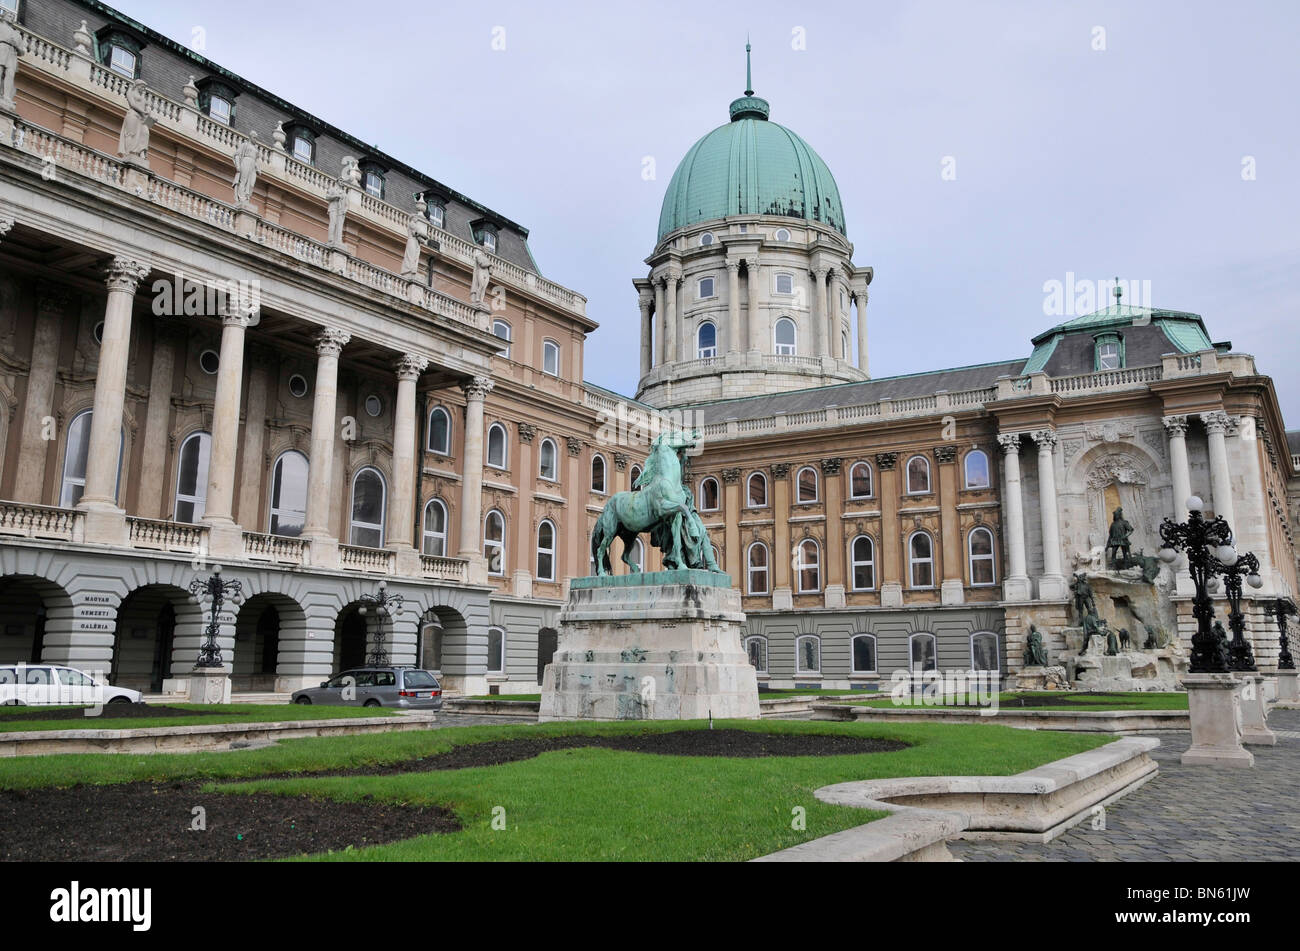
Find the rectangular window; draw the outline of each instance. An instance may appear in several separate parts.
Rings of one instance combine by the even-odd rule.
[[[715,292],[714,277],[701,278],[698,285],[698,297],[701,299],[715,297]]]
[[[109,69],[129,78],[135,78],[136,74],[137,55],[122,47],[114,45],[110,49]]]
[[[487,666],[487,671],[491,673],[502,673],[504,668],[504,633],[501,629],[491,628],[488,633],[489,638]]]
[[[313,143],[307,136],[295,136],[293,144],[293,152],[295,157],[304,162],[311,163],[313,158]]]
[[[783,295],[790,295],[794,293],[793,286],[793,276],[789,274],[777,274],[775,279],[776,287],[776,293]]]
[[[230,124],[232,116],[232,104],[223,98],[214,95],[210,100],[209,105],[209,115],[213,120],[226,125]]]
[[[497,236],[489,231],[484,231],[482,237],[482,246],[490,252],[495,253],[497,249]]]
[[[365,190],[374,197],[382,199],[384,194],[384,180],[382,176],[374,172],[367,172],[365,178]]]
[[[435,204],[430,204],[428,211],[428,216],[431,223],[438,228],[444,228],[445,210],[443,206]]]

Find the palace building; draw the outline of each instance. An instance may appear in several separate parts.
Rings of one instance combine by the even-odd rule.
[[[590,571],[590,529],[607,498],[632,487],[648,446],[611,419],[691,419],[706,437],[687,474],[723,566],[744,595],[750,657],[767,685],[873,686],[900,669],[991,670],[1012,681],[1033,623],[1055,657],[1066,649],[1071,575],[1100,566],[1111,510],[1122,505],[1146,554],[1159,549],[1158,522],[1195,492],[1235,526],[1239,548],[1259,555],[1265,587],[1247,594],[1247,627],[1263,671],[1276,666],[1278,637],[1264,606],[1296,591],[1300,495],[1300,434],[1286,432],[1272,382],[1193,313],[1117,303],[1046,329],[996,363],[889,378],[869,376],[867,305],[872,267],[856,263],[837,183],[824,161],[749,88],[684,157],[668,185],[649,257],[639,276],[640,378],[621,395],[583,381],[584,342],[599,330],[582,295],[539,274],[523,226],[94,0],[0,0],[0,71],[8,48],[16,64],[0,89],[0,662],[71,663],[158,695],[184,696],[209,615],[189,587],[219,564],[244,590],[217,618],[232,693],[285,693],[359,662],[381,641],[394,661],[439,669],[450,692],[536,693],[570,580]],[[1193,631],[1187,578],[1162,578],[1169,637],[1186,642]],[[382,582],[404,607],[388,620],[361,610]],[[633,557],[647,571],[659,565],[647,545]],[[630,312],[605,324],[637,326]]]

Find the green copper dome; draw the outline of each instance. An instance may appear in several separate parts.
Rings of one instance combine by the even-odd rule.
[[[820,222],[846,234],[842,204],[836,183],[825,163],[807,143],[791,130],[768,120],[769,104],[747,88],[745,96],[731,103],[731,121],[704,136],[693,145],[672,175],[662,207],[657,237],[694,223],[735,215],[777,215]]]

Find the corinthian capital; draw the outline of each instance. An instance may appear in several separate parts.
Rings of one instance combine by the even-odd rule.
[[[1163,424],[1168,434],[1171,438],[1178,437],[1185,437],[1188,426],[1188,416],[1184,415],[1171,415],[1162,418]]]
[[[429,362],[426,358],[413,354],[404,354],[395,361],[395,370],[399,380],[406,381],[416,380],[427,367]]]
[[[1224,411],[1216,411],[1201,414],[1201,419],[1206,428],[1207,432],[1230,434],[1235,428],[1235,420]]]
[[[350,334],[344,331],[332,328],[325,328],[320,331],[315,338],[317,351],[320,356],[330,356],[337,357],[343,348],[350,340]]]
[[[462,383],[461,387],[468,401],[483,401],[492,390],[494,385],[490,377],[476,376]]]
[[[110,292],[118,291],[130,294],[134,294],[139,284],[150,272],[150,266],[134,259],[123,256],[116,256],[108,268],[106,284]]]
[[[1005,455],[1019,454],[1021,446],[1022,433],[1002,433],[997,436],[997,442]]]
[[[1040,451],[1045,451],[1054,452],[1057,445],[1057,435],[1055,431],[1045,429],[1036,431],[1032,435],[1033,439]]]
[[[15,225],[15,219],[7,216],[0,216],[0,240],[2,240]]]

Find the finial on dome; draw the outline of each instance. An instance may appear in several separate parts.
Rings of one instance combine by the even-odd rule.
[[[746,83],[745,96],[753,96],[751,65],[750,52],[751,54],[751,47],[748,34],[745,50],[746,50]]]
[[[768,120],[770,109],[769,103],[760,97],[754,96],[752,87],[751,46],[747,35],[746,52],[746,87],[744,96],[733,100],[730,106],[730,116],[732,121],[748,118]]]

